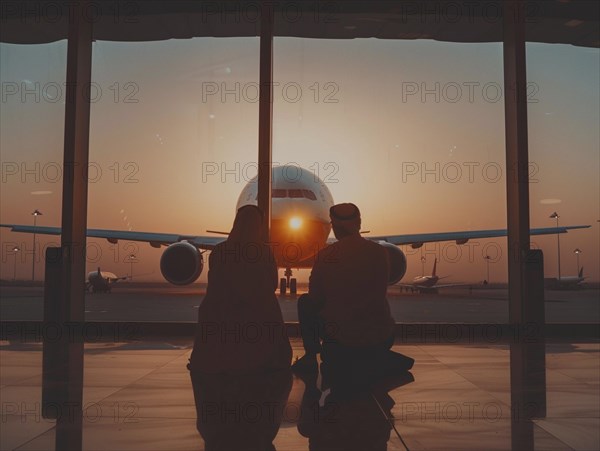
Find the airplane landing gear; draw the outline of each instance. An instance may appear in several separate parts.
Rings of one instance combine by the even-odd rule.
[[[290,294],[297,294],[297,282],[296,278],[291,277],[292,275],[292,271],[290,268],[286,268],[284,274],[285,277],[280,279],[279,287],[281,295],[285,295],[289,286]]]

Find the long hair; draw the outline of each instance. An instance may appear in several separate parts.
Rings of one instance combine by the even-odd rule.
[[[255,245],[260,245],[264,243],[262,235],[263,213],[256,205],[246,205],[239,208],[236,214],[232,228],[227,239],[227,244],[238,245],[246,245],[251,243]]]

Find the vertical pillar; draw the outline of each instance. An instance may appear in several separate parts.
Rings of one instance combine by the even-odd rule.
[[[505,124],[507,211],[508,241],[509,309],[510,323],[518,323],[523,322],[524,296],[526,289],[526,257],[530,247],[529,222],[528,150],[526,87],[525,18],[524,2],[520,0],[504,1],[503,23],[504,27],[503,43],[505,100]]]
[[[526,18],[524,0],[509,0],[504,2],[503,29],[504,80],[505,92],[505,118],[508,249],[509,297],[509,320],[515,331],[515,340],[510,347],[511,421],[511,433],[512,449],[534,449],[534,439],[532,418],[545,416],[546,404],[544,321],[543,258],[541,251],[530,251],[529,191],[528,170],[528,138],[527,121],[525,24]]]
[[[273,5],[263,1],[261,8],[260,60],[259,122],[258,167],[258,206],[264,214],[264,228],[263,235],[266,242],[270,241],[271,207],[272,150],[272,127],[273,105],[273,22],[274,18]]]
[[[78,2],[74,2],[69,11],[69,21],[67,63],[64,147],[62,217],[62,278],[63,296],[62,301],[63,325],[74,324],[79,326],[74,329],[81,332],[84,319],[85,253],[87,218],[87,201],[88,193],[87,174],[89,151],[90,94],[92,51],[92,22],[83,12],[89,10],[89,0],[83,0]],[[83,347],[82,333],[70,334],[65,344],[66,362],[66,382],[65,405],[70,409],[58,418],[56,428],[56,449],[72,450],[82,448]]]
[[[544,326],[544,318],[545,314],[544,303],[543,255],[541,250],[530,250],[526,260],[527,268],[527,290],[525,294],[524,319],[521,323],[513,325],[515,333],[515,341],[510,343],[510,375],[511,397],[511,435],[512,449],[516,450],[527,449],[535,449],[533,418],[542,418],[546,416],[546,372]]]
[[[65,400],[67,386],[65,372],[68,341],[62,339],[64,334],[52,335],[46,332],[43,336],[42,375],[42,417],[50,419],[58,419],[63,411],[62,404]],[[62,325],[64,314],[63,307],[64,291],[62,287],[62,247],[47,247],[45,255],[44,293],[44,308],[43,323],[44,331],[54,330],[58,325]]]

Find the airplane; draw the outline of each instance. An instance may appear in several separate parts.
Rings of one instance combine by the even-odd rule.
[[[120,280],[126,280],[130,276],[122,276],[120,277],[110,272],[105,271],[101,271],[100,267],[98,267],[97,271],[93,271],[88,273],[87,277],[86,286],[86,291],[94,293],[103,292],[111,292],[112,285]]]
[[[437,262],[437,258],[435,258],[433,267],[431,275],[425,276],[416,276],[411,283],[397,284],[402,287],[408,288],[412,290],[416,290],[420,292],[429,291],[435,291],[440,288],[454,287],[472,285],[470,284],[448,284],[438,285],[437,282],[450,276],[441,276],[441,277],[436,274]]]
[[[272,172],[271,243],[278,268],[284,268],[284,277],[280,278],[279,291],[284,295],[289,287],[291,293],[295,293],[297,285],[291,268],[311,268],[318,251],[336,240],[329,237],[331,230],[329,210],[334,203],[333,197],[325,183],[313,172],[296,165],[274,166]],[[87,229],[87,237],[104,238],[114,245],[120,240],[147,242],[155,248],[166,247],[160,259],[160,270],[166,280],[175,285],[188,285],[197,280],[204,268],[203,253],[212,249],[227,238],[220,236],[200,236],[194,235],[98,229]],[[502,237],[508,235],[505,229],[376,236],[366,236],[385,248],[389,256],[390,267],[388,277],[390,285],[395,284],[403,278],[407,269],[407,258],[398,245],[409,245],[416,249],[429,242],[454,241],[458,244],[464,244],[472,239]],[[247,204],[257,205],[258,185],[256,176],[247,183],[240,193],[235,210]],[[61,227],[32,226],[13,224],[0,224],[14,232],[60,235]],[[589,228],[589,225],[531,228],[530,235],[539,235],[564,233],[572,229]],[[226,236],[227,232],[216,232]]]
[[[575,289],[579,287],[586,277],[583,276],[583,267],[581,267],[577,276],[565,276],[558,278],[545,278],[544,281],[545,288],[550,289]]]

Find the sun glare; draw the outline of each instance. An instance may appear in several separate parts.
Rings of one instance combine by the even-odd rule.
[[[292,217],[289,222],[290,228],[294,229],[298,229],[301,227],[302,223],[302,219],[298,217]]]

